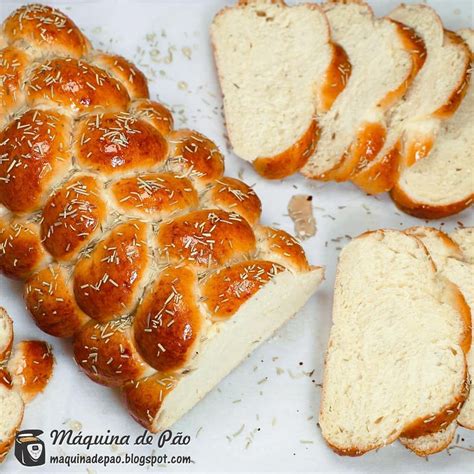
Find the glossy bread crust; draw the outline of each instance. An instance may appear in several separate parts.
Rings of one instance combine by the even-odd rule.
[[[172,114],[164,105],[150,100],[146,77],[131,63],[122,57],[95,51],[71,21],[57,10],[41,6],[24,6],[7,19],[6,43],[0,54],[9,59],[0,64],[0,74],[12,73],[9,81],[0,81],[0,100],[6,104],[0,111],[0,272],[25,281],[24,299],[37,326],[52,336],[72,339],[75,359],[82,371],[95,382],[122,389],[133,418],[154,431],[162,400],[191,369],[195,358],[219,325],[232,318],[243,304],[252,300],[278,274],[285,271],[297,275],[311,271],[301,246],[285,232],[259,226],[261,202],[251,187],[237,179],[224,176],[224,158],[214,142],[192,129],[175,130]],[[44,38],[35,29],[45,25]],[[216,301],[221,300],[221,310],[216,310]],[[26,72],[23,60],[31,64]]]

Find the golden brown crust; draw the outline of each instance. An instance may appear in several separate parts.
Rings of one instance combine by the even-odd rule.
[[[105,70],[125,87],[131,99],[149,98],[148,84],[145,75],[132,63],[121,56],[103,53],[99,53],[94,56],[92,63],[97,65],[101,68]]]
[[[254,251],[256,243],[254,233],[247,221],[237,214],[215,209],[209,210],[198,210],[177,218],[161,225],[157,235],[157,240],[161,256],[169,263],[176,263],[187,262],[197,267],[212,268],[223,265],[235,259],[243,259]]]
[[[474,201],[474,194],[458,202],[445,205],[434,206],[414,201],[405,193],[398,182],[397,182],[392,189],[390,195],[398,208],[404,212],[415,217],[429,219],[438,219],[456,214],[469,207]]]
[[[158,374],[127,384],[124,388],[124,396],[129,412],[134,419],[143,426],[153,432],[157,431],[153,427],[154,420],[160,409],[166,396],[174,389],[178,381],[174,376],[166,374]]]
[[[252,225],[256,224],[260,218],[262,209],[261,201],[251,187],[241,181],[234,178],[224,177],[217,180],[208,193],[208,197],[212,204],[220,208],[229,212],[234,212],[242,216]]]
[[[173,132],[169,134],[168,139],[172,147],[171,155],[169,161],[170,168],[177,173],[182,174],[206,184],[221,178],[224,172],[224,158],[215,144],[211,140],[197,132],[186,129],[181,129]]]
[[[213,323],[202,300],[200,280],[212,271],[241,262],[251,284],[235,307],[252,296],[268,278],[247,261],[254,258],[257,250],[254,229],[261,215],[261,203],[251,188],[238,180],[224,177],[224,159],[214,142],[193,130],[173,130],[173,117],[166,107],[149,99],[145,76],[126,59],[90,49],[89,43],[67,18],[49,7],[24,7],[11,16],[25,31],[12,31],[12,38],[0,33],[0,267],[1,271],[25,280],[25,302],[37,325],[52,336],[74,338],[74,355],[81,369],[96,382],[122,389],[133,417],[152,431],[156,430],[163,399],[178,382],[177,375],[186,373]],[[268,258],[261,264],[268,273],[282,271],[284,267]],[[10,387],[10,374],[1,368],[0,389]],[[300,266],[302,256],[290,254],[289,261]],[[11,115],[18,111],[27,112],[14,122]],[[39,38],[34,28],[43,26],[44,38]],[[70,31],[62,31],[64,25],[71,25]]]
[[[104,110],[113,111],[123,111],[127,109],[130,98],[125,88],[121,83],[110,76],[103,70],[86,62],[70,58],[56,58],[34,67],[30,74],[29,80],[26,84],[27,100],[31,106],[43,105],[49,107],[61,106],[73,112],[82,113]]]
[[[4,22],[4,33],[8,41],[13,42],[25,43],[32,48],[47,53],[62,56],[80,57],[88,53],[90,46],[88,41],[74,23],[71,19],[58,10],[44,5],[35,4],[31,4],[22,7],[13,12]]]
[[[77,128],[74,141],[77,159],[81,165],[106,175],[123,172],[128,170],[147,169],[162,163],[168,157],[168,144],[162,135],[148,123],[125,112],[91,115],[82,121]]]
[[[399,144],[397,143],[394,147],[375,163],[367,167],[351,178],[352,182],[369,194],[376,194],[390,191],[398,178],[399,173],[400,157]]]
[[[167,136],[172,131],[174,124],[173,116],[172,115],[168,108],[161,104],[147,99],[140,99],[132,102],[130,109],[130,112],[154,126],[162,135]]]
[[[72,284],[68,281],[68,277],[64,268],[56,264],[54,264],[34,274],[26,283],[24,296],[26,305],[33,319],[39,328],[50,335],[58,337],[70,337],[74,335],[84,323],[90,320],[78,306],[74,297],[72,290]]]
[[[12,385],[15,390],[19,391],[24,401],[29,402],[44,390],[52,375],[54,364],[54,358],[49,345],[42,341],[31,340],[29,341],[23,341],[17,344],[14,349],[13,354],[8,363],[8,369],[12,378]]]
[[[462,391],[451,404],[446,407],[438,414],[421,418],[413,422],[403,430],[400,436],[408,438],[416,438],[438,432],[452,422],[457,419],[461,408],[469,393],[469,376],[467,373],[467,369],[465,367],[465,375],[466,379]]]
[[[344,154],[336,167],[320,176],[320,179],[325,180],[345,181],[358,174],[364,168],[375,159],[383,147],[386,136],[386,130],[384,126],[376,121],[372,123],[364,123],[358,130],[355,140]]]
[[[350,77],[352,70],[352,66],[346,52],[343,47],[336,43],[330,43],[333,50],[331,63],[325,75],[324,83],[321,89],[320,96],[320,108],[321,112],[326,112],[330,109],[334,102],[345,87]]]
[[[89,256],[85,256],[77,263],[74,274],[74,292],[77,303],[82,310],[91,317],[100,322],[106,322],[112,319],[125,314],[134,306],[139,296],[139,291],[149,263],[147,235],[148,230],[146,224],[133,220],[117,226],[97,245]]]
[[[202,283],[202,294],[206,305],[213,318],[221,320],[229,318],[235,314],[241,306],[279,273],[286,269],[282,266],[269,261],[261,260],[249,260],[251,261],[241,262],[228,267],[223,268],[212,274]]]
[[[7,369],[3,367],[0,367],[0,385],[1,385],[9,389],[13,388],[12,387],[12,380],[11,375]]]
[[[282,230],[260,226],[256,232],[258,240],[258,248],[260,256],[266,259],[271,259],[280,264],[291,269],[304,272],[311,270],[303,249],[294,237]]]
[[[32,273],[47,262],[47,256],[40,242],[39,225],[18,219],[8,222],[0,218],[0,271],[10,278],[25,279]]]
[[[43,245],[53,257],[59,260],[70,260],[76,256],[98,232],[106,217],[107,211],[105,203],[100,197],[101,186],[97,180],[91,176],[76,176],[67,182],[50,197],[43,210],[43,217],[41,225],[41,234]]]
[[[350,178],[352,182],[371,195],[389,191],[395,184],[398,178],[402,159],[400,151],[401,145],[399,141],[392,149],[385,153],[380,159],[376,160],[378,154],[369,153],[365,156],[361,151],[361,159],[359,163],[351,174]],[[413,29],[395,20],[388,19],[397,26],[397,32],[406,50],[410,53],[412,64],[410,71],[407,77],[399,87],[388,93],[379,105],[383,108],[387,108],[392,105],[404,95],[423,66],[426,59],[426,47],[423,40],[417,35]],[[384,141],[385,139],[385,129],[384,131]]]
[[[23,50],[10,46],[0,51],[0,106],[3,112],[10,113],[18,108],[23,101],[24,95],[21,87],[29,59],[27,54]]]
[[[190,210],[197,207],[199,201],[198,194],[190,180],[184,177],[178,177],[170,173],[153,173],[119,180],[112,184],[111,191],[115,198],[118,206],[124,211],[133,213],[145,217],[151,217],[155,219],[161,219],[166,218],[178,211]]]
[[[297,172],[306,164],[310,156],[314,153],[319,137],[319,128],[316,118],[314,118],[306,131],[296,143],[286,150],[272,157],[259,157],[252,163],[256,171],[265,178],[270,179],[281,179]]]
[[[204,318],[197,303],[199,298],[197,292],[197,273],[190,267],[182,267],[168,268],[160,274],[156,284],[146,295],[136,314],[133,324],[133,331],[138,350],[146,362],[156,369],[162,372],[170,372],[184,369],[196,352],[196,348],[201,334]]]
[[[20,213],[32,212],[38,209],[52,181],[62,176],[70,168],[71,160],[69,137],[71,129],[71,120],[55,112],[30,109],[0,132],[0,156],[4,157],[0,162],[0,202],[13,212]]]
[[[146,365],[138,353],[131,337],[130,322],[128,318],[114,320],[101,325],[93,320],[81,327],[75,336],[73,345],[74,357],[77,363],[89,378],[96,382],[107,386],[116,387],[121,386],[128,382],[142,377],[146,369]]]

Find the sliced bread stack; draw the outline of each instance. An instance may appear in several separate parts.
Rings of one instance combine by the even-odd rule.
[[[403,211],[418,217],[439,218],[457,213],[468,207],[474,200],[474,162],[472,154],[474,149],[474,91],[472,81],[465,88],[465,96],[458,109],[451,118],[442,122],[435,141],[427,157],[414,163],[412,167],[404,166],[391,192],[392,198]],[[464,38],[472,53],[474,49],[474,35],[473,30],[462,30],[457,33]]]
[[[403,211],[420,217],[437,218],[460,212],[472,203],[474,194],[474,165],[471,159],[473,118],[470,79],[472,31],[461,30],[458,34],[445,30],[440,18],[433,9],[425,5],[401,5],[385,18],[375,18],[369,6],[363,0],[330,0],[319,7],[303,5],[288,7],[281,1],[249,0],[222,11],[215,17],[211,31],[218,73],[224,98],[224,107],[230,141],[237,155],[252,162],[259,173],[268,178],[281,178],[298,171],[312,179],[345,181],[350,180],[371,195],[392,190],[392,198]],[[331,86],[338,93],[325,94]]]
[[[330,2],[322,5],[330,26],[332,39],[344,49],[350,61],[351,67],[351,74],[344,89],[332,105],[331,109],[320,118],[321,135],[315,152],[301,171],[308,178],[346,180],[369,159],[376,156],[384,144],[386,133],[386,114],[398,101],[415,75],[424,56],[424,49],[410,29],[385,18],[379,19],[375,18],[369,6],[358,1]]]
[[[17,344],[12,351],[13,337],[13,325],[12,321],[4,309],[0,307],[0,463],[4,460],[13,444],[16,433],[20,426],[23,419],[25,404],[30,402],[33,398],[45,388],[52,374],[54,361],[49,345],[41,341],[23,341]]]
[[[406,231],[421,240],[430,253],[438,271],[452,282],[458,286],[471,310],[474,314],[474,228],[463,228],[456,231],[449,236],[433,228],[427,227],[416,227]],[[474,392],[471,391],[459,414],[458,418],[447,426],[440,432],[414,439],[401,439],[402,443],[419,455],[424,456],[435,453],[449,446],[455,434],[457,423],[469,429],[474,429]],[[474,352],[471,347],[467,357],[468,369],[472,378],[474,371]]]
[[[474,244],[473,229],[461,229],[450,237],[432,228],[415,228],[405,232],[386,230],[368,232],[353,240],[341,253],[336,276],[332,328],[326,357],[322,399],[319,423],[324,437],[330,447],[340,454],[357,456],[386,445],[398,439],[418,455],[425,456],[444,449],[452,441],[457,423],[469,428],[473,427],[472,399],[469,395],[469,380],[468,367],[473,367],[470,350],[472,337],[470,306],[473,296],[473,274],[472,255],[464,251],[464,247]]]

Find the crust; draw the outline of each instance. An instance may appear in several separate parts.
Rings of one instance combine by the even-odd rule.
[[[400,442],[408,449],[421,457],[425,457],[439,452],[447,448],[451,443],[456,432],[456,423],[454,422],[442,430],[432,435],[434,439],[426,440],[430,444],[424,450],[418,444],[416,439],[414,440],[407,438],[400,438]]]
[[[272,157],[261,157],[256,159],[253,163],[256,171],[265,178],[270,179],[280,179],[292,175],[304,166],[314,151],[319,137],[319,129],[316,118],[313,119],[308,129],[298,141],[288,149],[277,155]]]
[[[415,217],[429,219],[438,219],[456,214],[469,207],[474,201],[474,193],[462,200],[454,203],[438,206],[421,203],[411,199],[401,188],[398,182],[397,182],[391,191],[390,196],[398,208],[404,212]]]
[[[328,180],[345,181],[354,177],[362,183],[361,187],[371,194],[388,191],[387,186],[393,186],[394,180],[387,180],[386,174],[394,171],[390,165],[387,170],[386,157],[382,158],[383,165],[374,165],[375,169],[369,173],[367,177],[358,177],[361,171],[368,168],[372,161],[376,159],[383,146],[386,136],[386,130],[383,124],[375,122],[367,124],[359,130],[357,137],[349,148],[340,159],[337,165],[331,170],[317,177],[317,179]],[[406,51],[410,53],[412,61],[412,66],[407,76],[396,89],[389,92],[379,104],[379,108],[387,110],[404,95],[426,60],[426,50],[424,42],[410,27],[391,19],[386,18],[397,26],[397,32]],[[368,187],[370,191],[362,187],[369,178],[371,182]],[[341,3],[364,3],[351,0]],[[382,184],[373,183],[381,179]],[[379,191],[379,187],[384,191]]]
[[[372,163],[369,162],[367,166],[355,170],[351,178],[354,183],[365,191],[370,194],[376,194],[389,191],[394,186],[398,179],[400,162],[401,158],[400,151],[401,142],[397,142],[394,148],[387,153],[380,159]],[[390,92],[380,104],[383,107],[388,107],[401,98],[406,92],[420,70],[423,66],[426,59],[426,48],[423,40],[417,35],[413,29],[397,21],[389,19],[398,26],[397,31],[407,51],[411,52],[412,66],[410,72],[405,81],[396,89]]]
[[[321,88],[320,95],[320,108],[321,112],[327,112],[331,107],[339,95],[344,89],[350,77],[352,70],[352,66],[346,52],[343,47],[336,43],[332,42],[331,46],[333,50],[333,58],[329,67],[325,75],[325,82]]]
[[[453,403],[445,407],[442,412],[434,416],[419,418],[406,427],[400,435],[406,438],[416,438],[438,432],[452,422],[458,417],[460,410],[469,393],[469,378],[466,365],[465,372],[465,382],[462,391],[455,399]]]
[[[399,169],[400,159],[399,142],[394,147],[379,160],[356,175],[351,178],[352,182],[369,194],[376,194],[389,191],[393,187],[399,176]]]

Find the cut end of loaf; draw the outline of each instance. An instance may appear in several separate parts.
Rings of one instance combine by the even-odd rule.
[[[321,268],[312,268],[308,273],[296,274],[289,271],[280,272],[249,300],[243,304],[231,319],[222,322],[203,344],[193,363],[193,369],[188,372],[149,377],[136,382],[125,388],[125,396],[128,407],[135,419],[152,432],[160,431],[170,427],[194,406],[257,347],[271,336],[278,328],[292,317],[306,302],[322,281],[324,273]],[[220,363],[214,364],[218,358]]]

